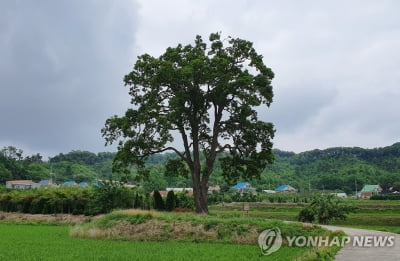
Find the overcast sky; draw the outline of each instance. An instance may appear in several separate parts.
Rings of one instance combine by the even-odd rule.
[[[112,151],[113,148],[105,147],[100,131],[106,119],[115,114],[121,115],[129,105],[128,89],[123,85],[122,78],[131,70],[138,54],[147,53],[158,56],[168,47],[192,42],[197,33],[206,37],[212,32],[222,31],[223,35],[243,38],[253,42],[257,51],[264,56],[264,61],[275,73],[276,77],[273,82],[275,97],[271,108],[260,112],[260,117],[275,124],[277,132],[274,142],[276,148],[298,152],[317,148],[321,149],[336,146],[382,147],[400,141],[400,19],[398,14],[400,1],[264,1],[151,1],[147,0],[131,1],[80,1],[63,0],[13,1],[0,1],[0,147],[12,145],[22,149],[28,154],[39,153],[48,156],[73,150]]]

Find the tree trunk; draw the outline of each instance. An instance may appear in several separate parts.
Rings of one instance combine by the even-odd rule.
[[[199,160],[198,162],[194,164],[192,169],[191,170],[192,174],[193,188],[193,194],[195,203],[195,207],[196,213],[201,214],[208,214],[208,206],[207,202],[208,190],[208,186],[201,182],[201,169]]]
[[[193,192],[195,203],[195,207],[196,213],[201,214],[209,214],[208,209],[207,199],[208,193],[208,188],[207,186],[203,186],[200,182],[195,182],[194,180],[193,187]]]

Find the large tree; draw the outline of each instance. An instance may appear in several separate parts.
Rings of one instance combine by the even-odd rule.
[[[274,135],[273,124],[259,120],[256,109],[263,110],[263,105],[270,106],[273,96],[271,81],[275,75],[263,62],[263,57],[256,52],[251,42],[231,37],[222,40],[219,33],[212,33],[207,44],[201,36],[197,36],[193,44],[167,48],[164,54],[157,58],[147,54],[139,56],[132,71],[124,79],[125,85],[130,87],[131,102],[134,106],[126,111],[123,117],[114,116],[106,120],[105,128],[101,129],[107,145],[118,141],[118,151],[114,159],[113,166],[114,171],[128,170],[131,165],[137,165],[141,176],[149,175],[145,163],[150,155],[167,151],[174,151],[179,157],[166,162],[166,174],[173,175],[181,174],[186,175],[190,174],[192,178],[196,212],[208,214],[207,198],[209,178],[213,171],[216,160],[220,160],[225,179],[232,182],[240,178],[249,179],[260,176],[267,164],[273,162],[272,145],[271,140]],[[173,146],[173,141],[179,137],[182,147]]]

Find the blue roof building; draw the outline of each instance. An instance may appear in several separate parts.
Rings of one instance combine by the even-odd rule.
[[[230,187],[233,189],[240,189],[250,185],[248,182],[240,182],[238,183],[234,186]]]
[[[251,183],[245,182],[240,182],[230,188],[233,189],[237,191],[237,192],[243,194],[241,193],[246,193],[250,192],[255,193],[256,191],[256,189],[249,184]]]
[[[41,187],[54,186],[55,186],[55,185],[52,180],[42,180],[39,182],[39,186]]]
[[[80,182],[78,185],[82,187],[87,187],[88,185],[88,183],[86,182]]]
[[[74,181],[67,181],[63,183],[63,186],[73,186],[78,184]]]
[[[298,190],[293,187],[289,185],[285,184],[284,184],[280,186],[275,189],[276,192],[285,192],[296,193],[297,191]]]

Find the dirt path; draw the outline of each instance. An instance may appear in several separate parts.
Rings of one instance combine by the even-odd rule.
[[[397,234],[385,232],[370,230],[360,229],[341,227],[321,225],[320,226],[333,231],[338,230],[342,230],[346,235],[350,237],[353,241],[345,245],[338,253],[335,258],[335,260],[340,261],[393,261],[400,261],[400,234]],[[354,246],[354,237],[363,238],[361,237],[367,238],[364,236],[381,237],[392,237],[394,244],[392,247],[386,246],[370,246],[372,247],[366,246],[362,247],[358,246]]]
[[[91,219],[95,219],[101,217],[102,215],[90,218],[86,216],[82,215],[60,214],[30,214],[14,212],[4,212],[0,211],[0,220],[12,220],[17,222],[20,221],[35,221],[50,222],[54,222],[68,224],[79,224],[87,222]]]

